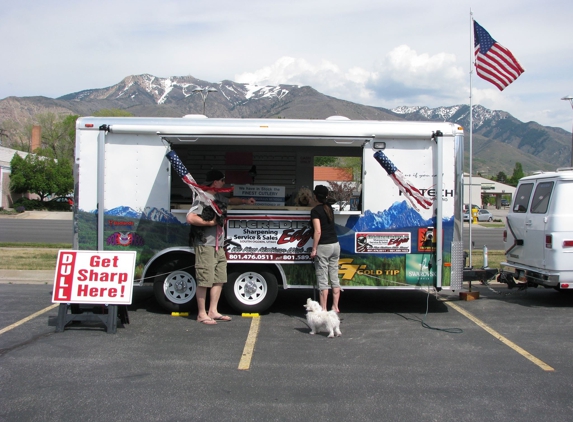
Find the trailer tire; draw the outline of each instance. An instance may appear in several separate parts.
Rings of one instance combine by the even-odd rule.
[[[166,310],[170,312],[177,312],[193,310],[196,304],[195,297],[197,285],[193,271],[181,270],[177,270],[167,273],[160,271],[160,275],[156,276],[153,285],[154,294],[159,305]]]
[[[227,303],[237,312],[258,313],[268,310],[274,302],[278,293],[278,285],[277,280],[274,274],[267,270],[256,270],[254,271],[234,271],[229,274],[225,285],[223,291]]]

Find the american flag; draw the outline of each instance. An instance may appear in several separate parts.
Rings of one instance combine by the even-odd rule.
[[[406,179],[402,173],[386,155],[380,150],[373,154],[375,158],[390,177],[393,182],[397,185],[400,190],[406,197],[414,208],[419,211],[418,205],[425,209],[429,209],[432,205],[432,201],[424,197],[421,191],[418,189]]]
[[[479,77],[493,84],[501,91],[519,77],[524,71],[521,65],[509,50],[494,40],[486,30],[475,21],[473,21],[474,27],[474,37],[475,59],[476,72]]]
[[[175,151],[171,151],[165,155],[175,171],[181,178],[185,184],[187,184],[192,191],[194,196],[199,198],[204,203],[208,205],[221,217],[221,211],[213,200],[215,198],[204,190],[208,190],[218,192],[229,192],[233,190],[233,188],[215,188],[197,184],[197,183],[178,156]]]

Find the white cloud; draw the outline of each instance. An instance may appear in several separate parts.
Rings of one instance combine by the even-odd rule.
[[[363,69],[356,67],[344,72],[337,65],[326,60],[321,60],[318,64],[313,64],[302,58],[282,57],[269,66],[264,67],[253,72],[246,72],[235,76],[236,82],[265,85],[289,84],[303,86],[310,86],[322,93],[348,99],[347,94],[352,93],[358,98],[369,96],[369,92],[365,87],[366,82],[372,77],[371,73]]]
[[[288,3],[259,0],[240,2],[229,0],[195,0],[191,3],[178,0],[164,0],[160,6],[153,0],[100,0],[96,3],[66,0],[42,2],[36,0],[0,1],[3,7],[0,16],[0,42],[4,59],[0,97],[38,95],[54,97],[85,89],[107,87],[129,75],[147,73],[162,77],[188,75],[212,82],[233,78],[265,84],[307,84],[321,92],[350,101],[389,108],[399,105],[426,105],[430,107],[469,103],[470,32],[469,3],[463,0],[376,2],[368,0],[292,0]],[[573,27],[567,23],[573,13],[573,2],[566,0],[543,2],[531,0],[482,0],[473,7],[474,17],[501,43],[512,50],[527,71],[501,94],[474,75],[474,99],[489,108],[506,110],[521,120],[533,120],[571,130],[571,108],[559,98],[573,92],[570,70],[573,66]]]
[[[444,105],[444,99],[457,104],[464,102],[464,72],[456,63],[456,58],[454,54],[440,53],[431,56],[427,53],[419,54],[407,45],[401,45],[392,50],[371,70],[355,66],[348,69],[342,69],[334,63],[324,60],[315,64],[301,58],[283,57],[272,64],[252,72],[246,72],[235,76],[236,82],[252,83],[262,85],[290,84],[301,85],[309,85],[323,93],[340,98],[372,105],[385,106],[392,104],[415,103],[422,100],[428,101],[432,98],[435,104],[423,103],[430,106]]]

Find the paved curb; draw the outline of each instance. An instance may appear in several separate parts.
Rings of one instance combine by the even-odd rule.
[[[53,284],[55,274],[53,270],[38,270],[34,271],[24,270],[0,270],[0,284]]]
[[[0,218],[15,219],[32,219],[55,220],[73,220],[73,213],[70,211],[24,211],[23,213],[15,214],[14,215],[0,214]]]

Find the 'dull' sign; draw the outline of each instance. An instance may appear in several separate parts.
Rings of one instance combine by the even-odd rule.
[[[129,305],[132,301],[132,291],[135,267],[136,251],[83,251],[61,250],[58,255],[58,259],[56,267],[52,303],[114,304]]]

